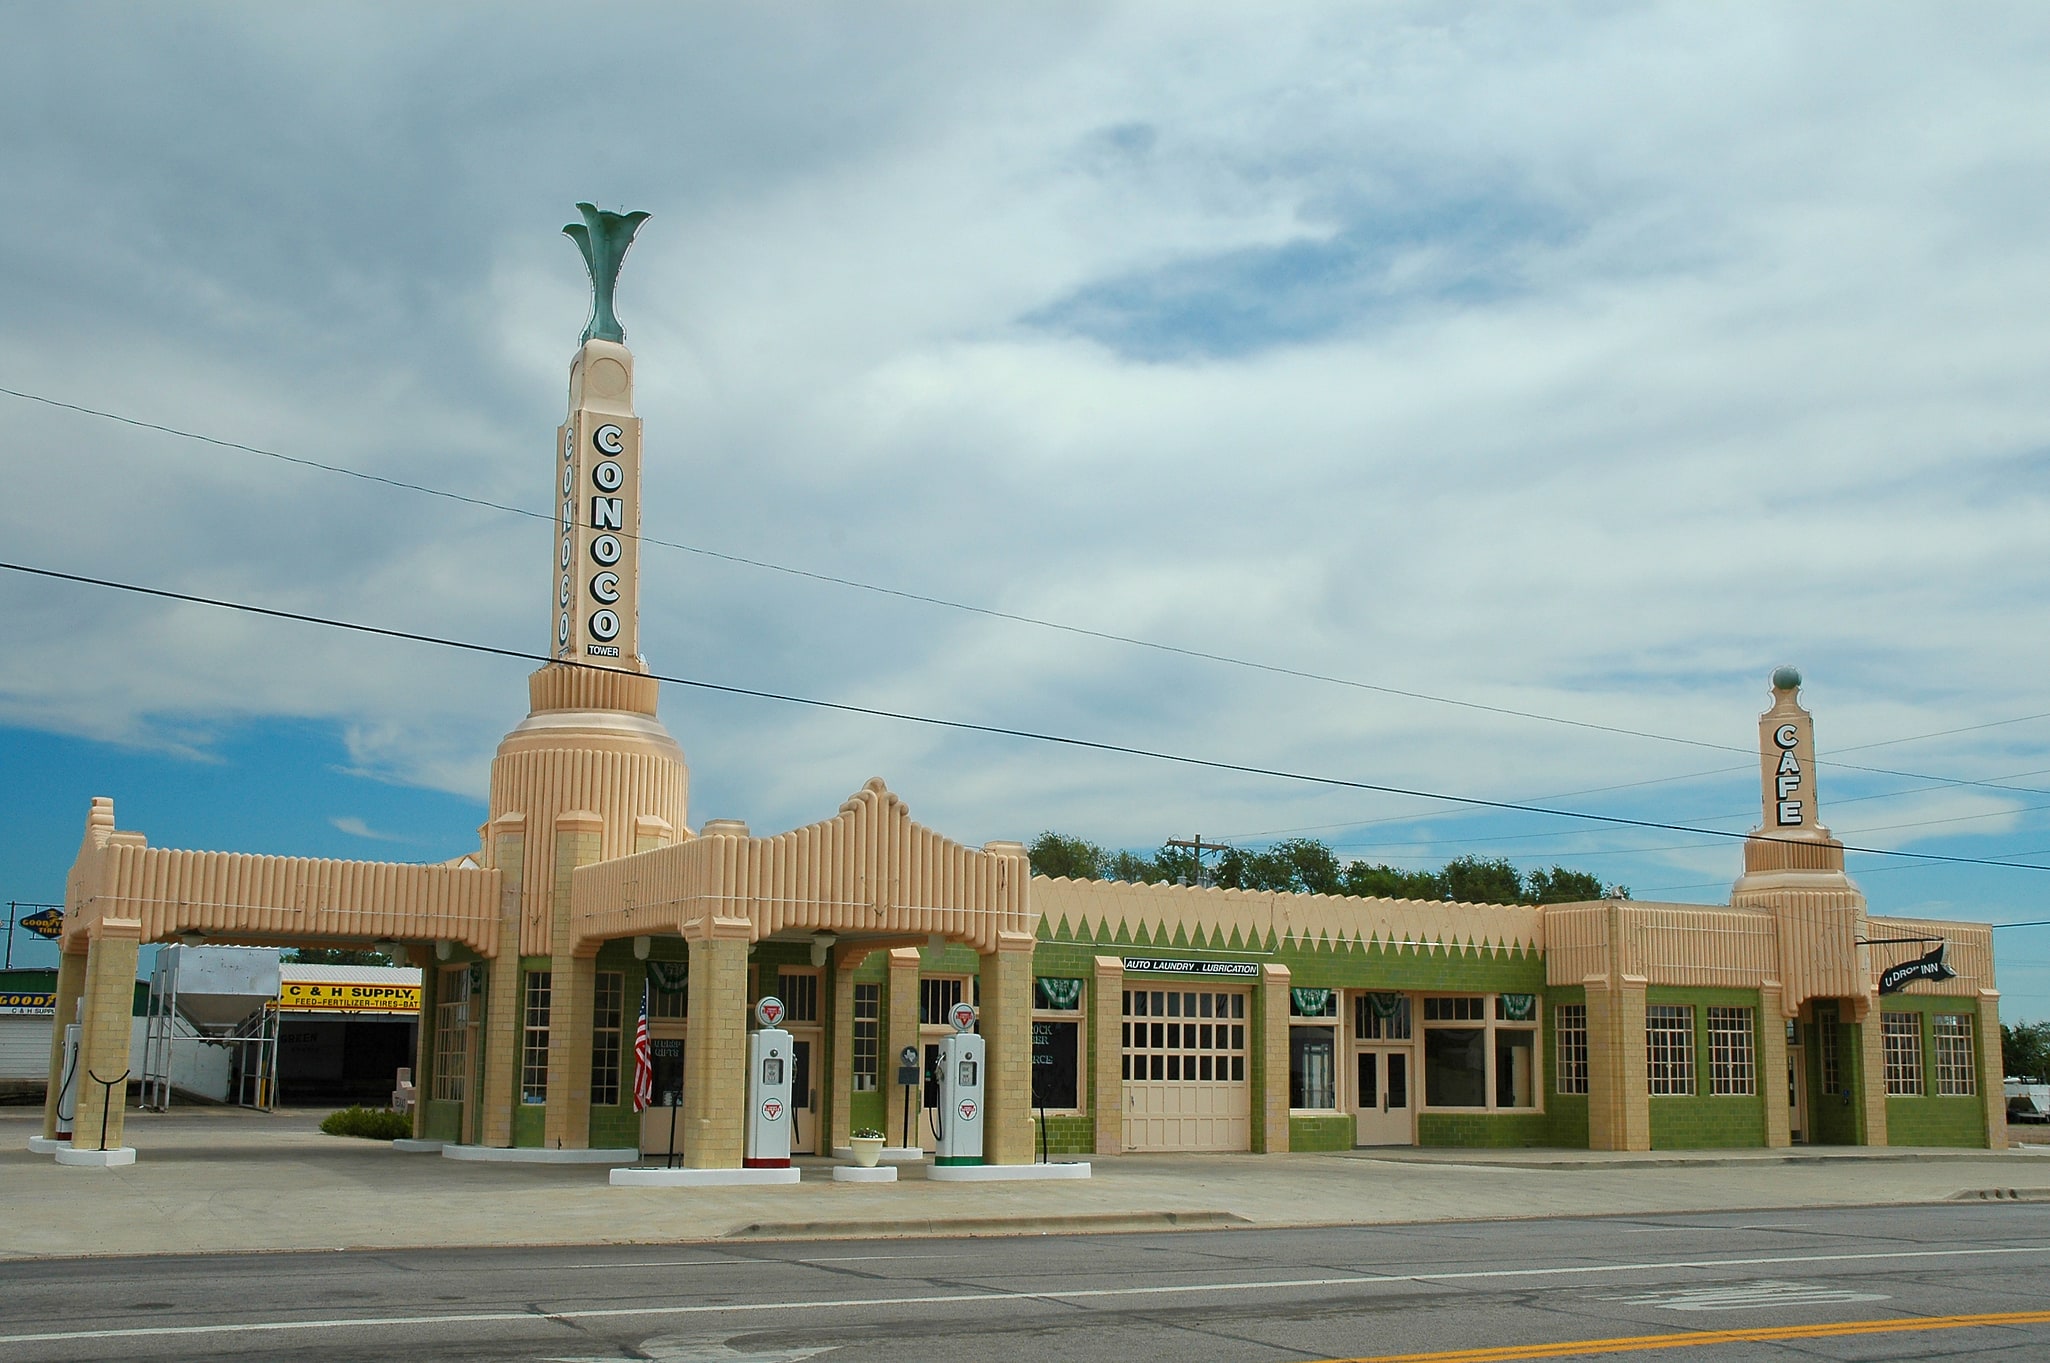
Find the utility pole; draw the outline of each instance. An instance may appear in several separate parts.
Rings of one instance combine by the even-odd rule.
[[[1199,886],[1207,885],[1207,877],[1202,861],[1205,852],[1221,852],[1228,849],[1228,845],[1221,843],[1206,843],[1199,832],[1193,839],[1167,839],[1166,846],[1188,849],[1195,854],[1197,870],[1197,882]]]

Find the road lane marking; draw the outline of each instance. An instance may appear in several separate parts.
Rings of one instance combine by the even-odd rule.
[[[1890,1295],[1784,1281],[1769,1280],[1755,1282],[1658,1291],[1653,1293],[1604,1296],[1602,1300],[1652,1306],[1663,1309],[1688,1312],[1754,1309],[1888,1300]]]
[[[786,1259],[735,1256],[717,1259],[670,1261],[632,1261],[577,1263],[551,1266],[551,1271],[631,1269],[687,1266],[754,1267],[762,1265],[795,1265],[916,1260],[954,1259],[958,1255],[918,1254],[914,1255],[872,1255],[813,1257]]]
[[[1328,1360],[1324,1363],[1515,1363],[1530,1360],[1750,1342],[1771,1342],[1866,1335],[2050,1323],[2050,1311],[2029,1311],[1701,1331],[1421,1353]]]
[[[1384,1275],[1362,1274],[1316,1278],[1059,1290],[1007,1290],[808,1300],[572,1309],[559,1311],[522,1310],[236,1322],[201,1325],[126,1327],[0,1335],[0,1346],[31,1343],[308,1331],[312,1330],[512,1322],[561,1323],[623,1317],[663,1317],[1003,1302],[1061,1301],[1259,1291],[1607,1274],[1682,1269],[1708,1269],[1801,1263],[1971,1258],[2050,1254],[2050,1245],[2039,1245],[1611,1264]]]

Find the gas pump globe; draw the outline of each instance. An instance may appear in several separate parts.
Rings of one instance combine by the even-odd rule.
[[[791,1035],[778,1025],[786,1015],[783,1003],[774,996],[764,996],[755,1008],[759,1028],[749,1035],[749,1100],[743,1166],[753,1168],[789,1168],[792,1121],[791,1107],[794,1049]]]
[[[938,1065],[939,1102],[935,1165],[966,1165],[983,1163],[983,1075],[985,1056],[984,1040],[972,1032],[978,1017],[974,1006],[963,1000],[949,1009],[948,1018],[956,1033],[941,1042]]]

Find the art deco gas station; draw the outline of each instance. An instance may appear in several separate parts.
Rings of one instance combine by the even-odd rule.
[[[138,951],[142,944],[381,945],[422,968],[415,1141],[450,1158],[673,1162],[672,1180],[790,1177],[789,1156],[845,1153],[859,1129],[885,1131],[894,1157],[992,1174],[1135,1150],[1305,1151],[1371,1145],[1549,1145],[1604,1149],[1809,1143],[2005,1145],[1992,932],[1983,925],[1870,917],[1816,802],[1814,729],[1791,668],[1777,671],[1760,729],[1761,814],[1727,904],[1470,905],[1034,878],[1020,841],[963,846],[920,824],[881,780],[869,780],[819,822],[767,836],[725,817],[690,825],[686,757],[662,723],[639,635],[642,425],[634,410],[634,360],[613,310],[613,283],[641,218],[586,207],[570,228],[593,275],[593,316],[568,369],[568,412],[552,447],[557,523],[546,581],[552,659],[529,677],[530,711],[499,744],[477,849],[438,866],[155,849],[96,798],[69,881],[42,1148],[79,1165],[132,1160],[118,1088],[91,1081],[126,1069]],[[632,1038],[647,999],[655,1101],[636,1110]]]

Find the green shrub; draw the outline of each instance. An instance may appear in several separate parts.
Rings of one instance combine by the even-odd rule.
[[[358,1105],[333,1113],[322,1121],[320,1128],[325,1134],[386,1141],[410,1137],[413,1133],[412,1117],[384,1109],[370,1109]]]

